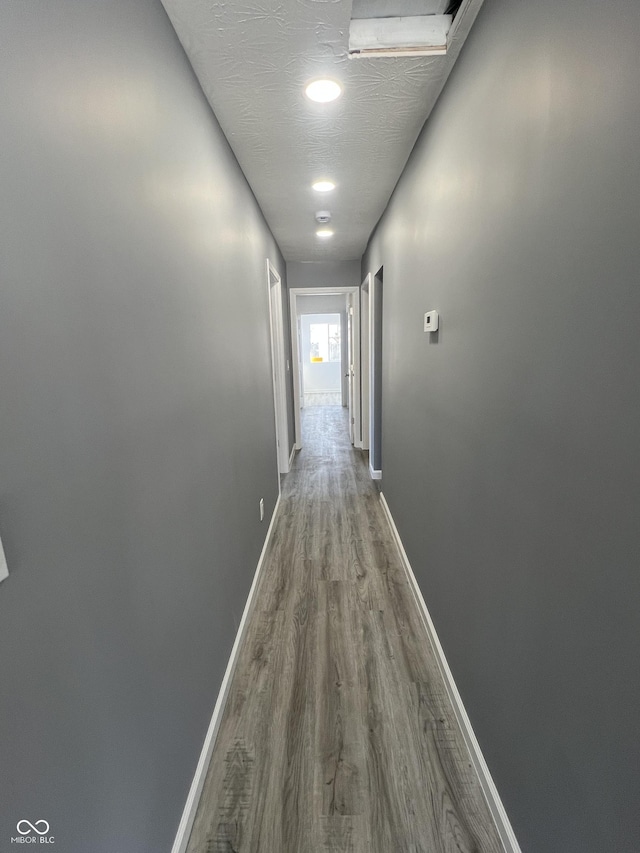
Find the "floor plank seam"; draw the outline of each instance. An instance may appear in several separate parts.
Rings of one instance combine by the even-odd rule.
[[[345,411],[340,407],[316,406],[303,410],[303,444],[282,484],[281,507],[256,593],[258,602],[247,630],[187,849],[188,853],[318,853],[454,853],[502,853],[502,848],[474,772],[424,627],[376,489],[369,476],[367,454],[350,446]]]

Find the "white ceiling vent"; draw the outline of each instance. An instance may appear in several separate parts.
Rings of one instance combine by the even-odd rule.
[[[370,57],[443,55],[447,53],[448,37],[457,7],[461,4],[448,0],[353,0],[352,13],[349,31],[349,58]]]

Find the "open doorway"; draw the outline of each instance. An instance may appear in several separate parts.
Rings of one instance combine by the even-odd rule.
[[[302,449],[303,443],[302,414],[317,407],[340,407],[344,412],[344,424],[353,445],[361,448],[360,387],[359,287],[339,287],[335,288],[291,288],[291,309],[296,449]]]
[[[326,406],[344,406],[343,382],[342,333],[343,318],[341,313],[312,314],[300,313],[300,340],[302,408],[321,405]],[[298,310],[302,309],[304,297],[298,300]]]

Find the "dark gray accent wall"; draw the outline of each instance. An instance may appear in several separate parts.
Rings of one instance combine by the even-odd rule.
[[[0,849],[7,851],[20,819],[49,821],[57,853],[159,853],[171,848],[278,493],[269,344],[266,257],[285,275],[283,260],[158,0],[106,0],[100,3],[36,0],[0,4],[0,114],[2,121],[0,174],[0,529],[11,574],[0,586]],[[265,497],[266,521],[259,523],[259,497]]]
[[[635,853],[639,848],[640,741],[638,737],[640,618],[640,333],[640,112],[638,108],[640,5],[634,0],[614,0],[605,10],[594,0],[486,1],[460,58],[364,256],[363,275],[384,265],[383,459],[385,492],[484,753],[525,853]],[[422,331],[424,311],[440,311],[440,331],[431,337]]]

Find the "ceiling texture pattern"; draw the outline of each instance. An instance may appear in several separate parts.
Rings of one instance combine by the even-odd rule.
[[[373,228],[382,214],[416,140],[448,76],[483,0],[472,0],[462,6],[447,56],[349,59],[347,55],[351,11],[351,0],[163,0],[164,6],[222,128],[240,164],[287,261],[347,260],[361,257]],[[326,76],[337,80],[345,87],[341,97],[330,104],[313,103],[305,97],[304,88],[311,79]],[[333,238],[324,241],[316,236],[315,211],[327,209],[332,213]],[[338,185],[333,192],[321,194],[311,188],[312,181],[328,177]],[[422,0],[426,8],[439,0]]]

